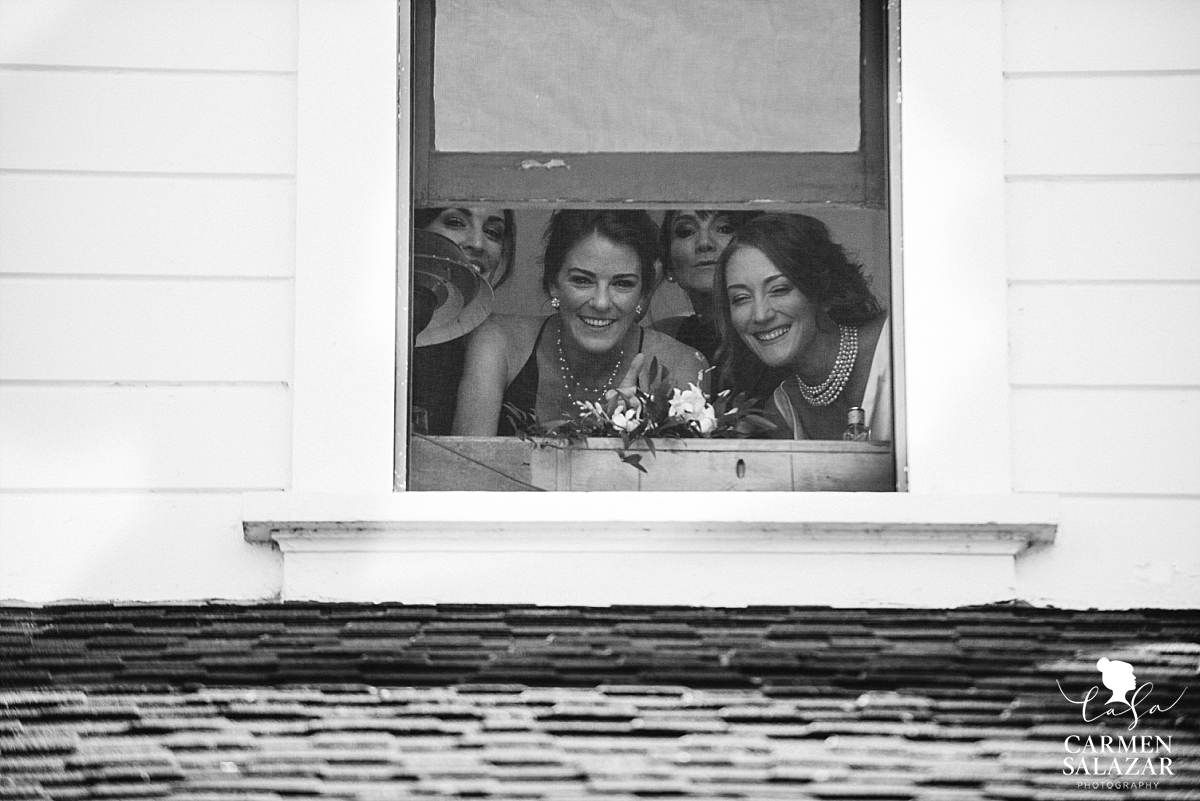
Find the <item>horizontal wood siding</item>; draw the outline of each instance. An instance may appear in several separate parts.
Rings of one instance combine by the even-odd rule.
[[[289,382],[291,375],[292,338],[289,325],[293,312],[292,282],[285,280],[82,279],[62,281],[52,279],[0,277],[0,378],[24,380],[227,382]]]
[[[1010,72],[1091,71],[1200,70],[1200,4],[1192,0],[1005,0],[1005,69]]]
[[[277,593],[280,553],[244,542],[241,532],[242,503],[239,495],[223,493],[183,493],[24,492],[0,494],[0,520],[4,523],[0,542],[0,597],[31,603],[48,603],[67,598],[80,600],[171,601],[208,598],[267,599]]]
[[[1129,179],[1099,177],[1082,180],[1014,180],[1007,185],[1007,250],[1011,280],[1096,281],[1175,281],[1200,279],[1200,181],[1194,177]]]
[[[1198,549],[1196,521],[1200,520],[1200,498],[1122,497],[1105,498],[1090,496],[1064,498],[1061,507],[1062,517],[1053,546],[1023,555],[1017,562],[1019,579],[1025,592],[1022,597],[1035,605],[1048,605],[1071,609],[1106,608],[1144,608],[1152,604],[1163,608],[1190,609],[1197,608],[1195,562]]]
[[[0,385],[0,449],[6,456],[0,463],[0,489],[69,489],[98,488],[132,490],[195,489],[284,489],[289,477],[287,457],[291,435],[289,395],[286,385],[182,386],[134,386],[14,385]]]
[[[1123,386],[1138,385],[1200,387],[1200,282],[1189,284],[1016,284],[1010,292],[1011,380],[1015,385],[1068,384]]]
[[[1200,4],[1187,0],[1005,0],[1006,239],[1010,283],[1009,324],[1014,486],[1018,491],[1063,493],[1071,496],[1053,552],[1023,560],[1025,588],[1035,597],[1077,598],[1096,605],[1096,594],[1081,585],[1098,580],[1124,582],[1123,597],[1164,597],[1153,585],[1169,582],[1174,565],[1192,560],[1167,533],[1195,524],[1194,499],[1200,495],[1200,306],[1200,48]],[[1070,580],[1068,564],[1094,564],[1084,579]]]
[[[294,75],[225,73],[119,72],[0,70],[0,96],[5,97],[5,135],[0,140],[0,169],[14,169],[202,173],[292,174],[295,170],[296,88]]]
[[[1200,73],[1120,75],[1102,74],[1027,76],[1012,73],[1006,83],[1006,114],[1007,170],[1010,175],[1094,175],[1195,174],[1200,168]]]
[[[1200,389],[1110,388],[1017,388],[1012,395],[1014,484],[1017,491],[1135,495],[1195,495],[1200,483],[1200,425]]]
[[[0,354],[0,487],[23,497],[36,490],[198,491],[207,494],[289,486],[294,322],[297,0],[0,0]],[[104,536],[113,500],[93,494],[97,536]],[[172,532],[182,536],[216,518],[196,509],[203,522]],[[215,594],[193,588],[174,597]]]
[[[89,67],[194,70],[296,71],[296,0],[11,0],[0,0],[0,63],[60,67]]]
[[[295,262],[295,184],[292,176],[149,176],[40,172],[0,173],[0,263],[6,273],[174,276],[292,276]]]

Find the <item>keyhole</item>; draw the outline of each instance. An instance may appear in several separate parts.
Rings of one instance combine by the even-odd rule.
[[[743,459],[738,459],[736,466],[736,474],[739,479],[744,478],[746,470],[745,463]]]

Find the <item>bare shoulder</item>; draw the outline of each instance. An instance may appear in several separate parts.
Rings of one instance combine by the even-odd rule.
[[[652,357],[657,358],[664,367],[669,370],[673,383],[684,386],[689,383],[696,382],[698,374],[708,369],[709,365],[704,356],[694,349],[663,333],[651,329],[645,331],[643,350],[647,357],[647,362]]]
[[[545,318],[520,315],[494,314],[489,317],[470,334],[471,342],[493,349],[500,349],[507,352],[528,351],[532,349]]]

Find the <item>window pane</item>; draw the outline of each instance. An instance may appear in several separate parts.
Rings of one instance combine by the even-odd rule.
[[[858,150],[861,129],[859,87],[859,4],[842,0],[753,0],[735,5],[725,0],[611,0],[587,3],[568,0],[438,0],[434,64],[435,148],[443,152],[852,152]]]

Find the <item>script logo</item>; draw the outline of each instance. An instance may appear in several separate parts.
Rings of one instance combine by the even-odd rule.
[[[1126,730],[1133,730],[1138,724],[1142,715],[1150,715],[1171,710],[1183,696],[1184,692],[1167,706],[1152,704],[1142,713],[1138,706],[1147,701],[1153,689],[1153,682],[1137,686],[1132,664],[1126,662],[1101,658],[1095,664],[1101,675],[1103,684],[1112,694],[1099,711],[1089,716],[1089,704],[1102,694],[1097,686],[1093,686],[1078,700],[1073,699],[1064,692],[1059,684],[1059,691],[1068,702],[1080,706],[1084,721],[1089,723],[1106,716],[1120,716],[1128,714],[1133,718]],[[1125,697],[1132,692],[1132,698]]]
[[[1071,735],[1064,740],[1064,749],[1068,755],[1063,761],[1063,775],[1087,777],[1077,784],[1077,788],[1134,790],[1143,789],[1158,789],[1160,782],[1151,780],[1174,775],[1170,736],[1135,735],[1128,737],[1104,735]],[[1135,729],[1142,717],[1168,711],[1178,703],[1186,690],[1168,705],[1148,704],[1153,688],[1152,682],[1138,686],[1132,664],[1102,657],[1095,665],[1101,674],[1101,682],[1112,694],[1103,704],[1096,702],[1102,694],[1098,686],[1092,686],[1077,700],[1067,695],[1059,684],[1059,691],[1067,701],[1080,707],[1083,721],[1089,724],[1107,716],[1129,715],[1132,719],[1126,731]]]

